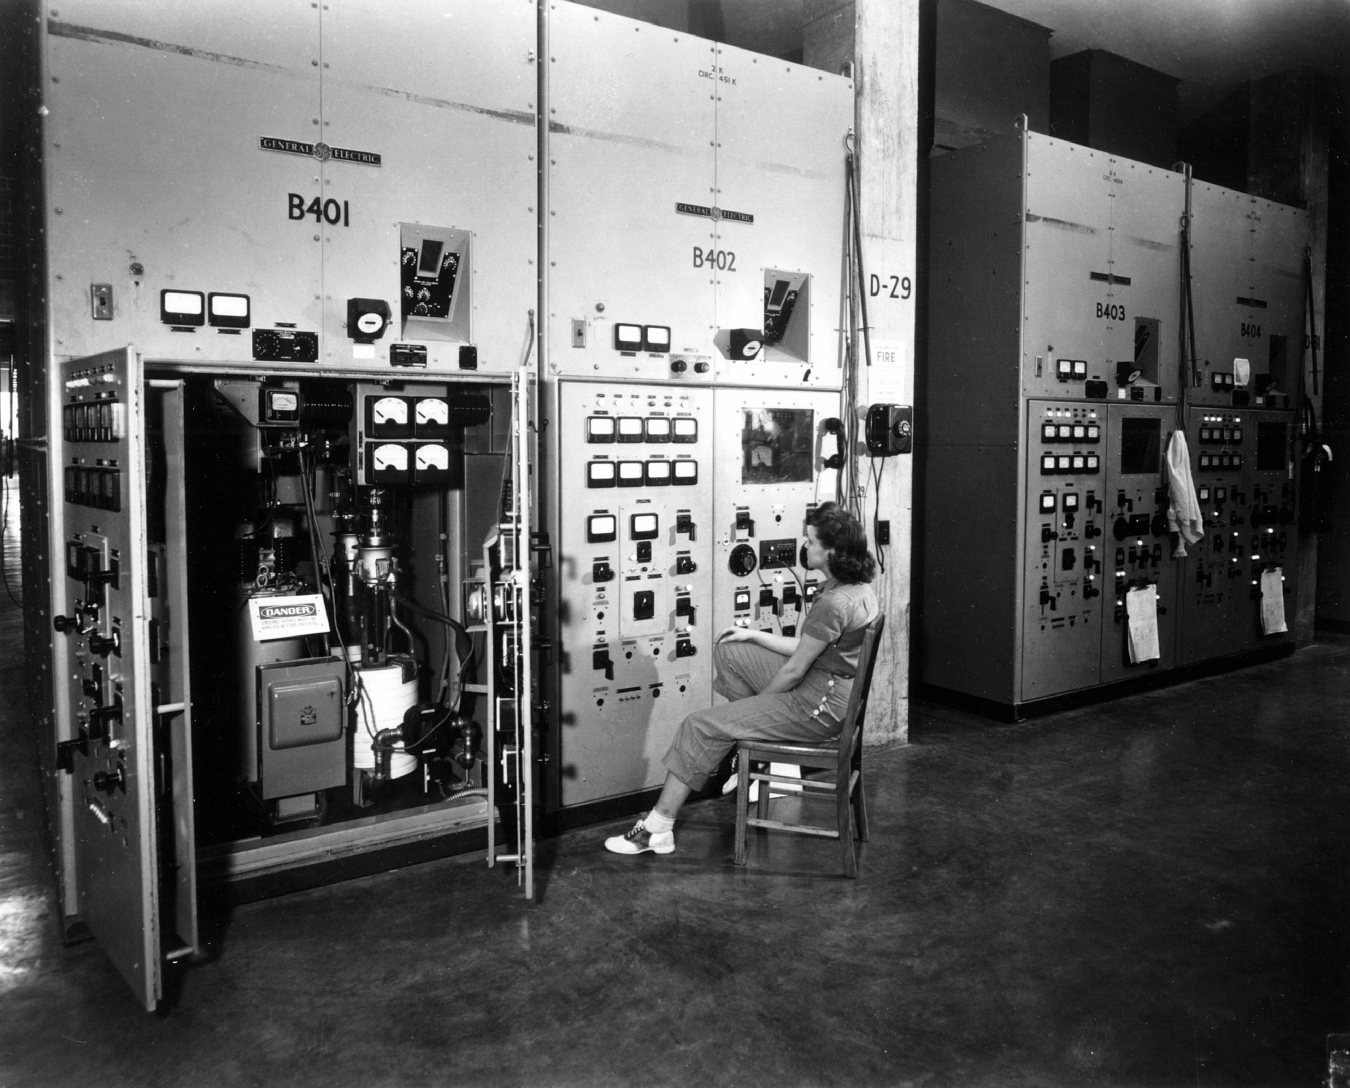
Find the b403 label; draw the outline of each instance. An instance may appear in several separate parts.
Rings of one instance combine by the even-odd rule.
[[[1114,321],[1124,321],[1126,317],[1126,311],[1123,304],[1097,302],[1096,307],[1096,318]]]

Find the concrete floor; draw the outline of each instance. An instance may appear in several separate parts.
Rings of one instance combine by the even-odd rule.
[[[1324,1067],[1325,1035],[1350,1027],[1346,913],[1350,880],[1350,643],[1315,644],[1286,661],[1009,727],[928,705],[914,707],[911,746],[869,756],[872,833],[856,883],[839,877],[834,844],[778,837],[757,843],[747,870],[733,868],[731,800],[692,805],[670,857],[618,858],[599,845],[624,822],[574,831],[542,845],[541,903],[523,904],[509,876],[457,858],[253,904],[208,919],[212,959],[189,970],[175,1008],[144,1014],[96,945],[60,947],[31,726],[23,708],[19,613],[0,596],[0,830],[0,1086],[411,1085],[1315,1085]]]

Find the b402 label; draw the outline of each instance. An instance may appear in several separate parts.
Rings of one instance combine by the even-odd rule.
[[[735,271],[736,256],[735,251],[711,249],[706,250],[694,245],[692,264],[694,268],[714,267],[721,271]]]

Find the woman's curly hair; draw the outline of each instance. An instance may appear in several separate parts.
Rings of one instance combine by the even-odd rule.
[[[835,502],[827,502],[817,507],[808,518],[808,524],[815,528],[817,540],[832,553],[828,559],[829,571],[839,582],[850,584],[870,583],[874,577],[876,564],[869,551],[865,532],[857,518]]]

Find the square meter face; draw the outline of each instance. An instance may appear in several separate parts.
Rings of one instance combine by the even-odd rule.
[[[742,484],[776,484],[811,481],[813,477],[814,449],[814,411],[810,409],[762,408],[745,410],[742,437],[743,463]]]

